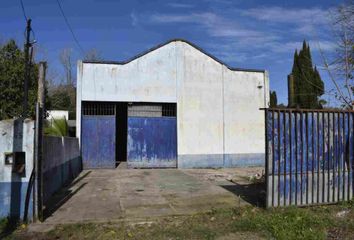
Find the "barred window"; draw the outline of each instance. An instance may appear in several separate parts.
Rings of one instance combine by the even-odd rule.
[[[162,107],[162,116],[175,117],[176,117],[176,104],[172,103],[167,103],[169,104],[163,104]]]
[[[98,102],[83,102],[82,107],[82,111],[83,115],[115,115],[115,105],[114,103]]]
[[[175,117],[176,115],[176,104],[170,103],[163,103],[159,104],[155,103],[133,103],[128,105],[128,116],[145,117]]]

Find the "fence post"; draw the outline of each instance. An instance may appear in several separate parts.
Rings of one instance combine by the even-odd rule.
[[[265,170],[266,188],[266,199],[265,206],[268,207],[270,206],[268,195],[270,190],[268,185],[269,181],[269,154],[268,150],[269,151],[268,130],[268,109],[266,108],[264,112],[265,114]]]
[[[35,198],[34,205],[35,210],[34,212],[36,217],[41,221],[43,221],[43,175],[42,171],[43,167],[42,165],[43,153],[43,124],[45,104],[45,80],[46,66],[46,62],[40,62],[39,65],[38,88],[38,98],[36,106],[36,120],[35,143],[35,160],[34,164],[35,174],[35,181],[34,200]]]

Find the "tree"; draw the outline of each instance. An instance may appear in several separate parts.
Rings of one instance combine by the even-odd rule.
[[[89,61],[98,61],[102,59],[100,52],[97,49],[93,48],[89,50],[85,53],[84,60]]]
[[[64,86],[57,86],[52,90],[50,95],[51,101],[51,105],[52,109],[59,110],[69,110],[71,106],[71,99],[69,94],[67,90]]]
[[[277,107],[277,96],[275,91],[270,91],[270,107],[272,108]]]
[[[15,40],[10,40],[0,47],[0,107],[1,105],[0,113],[0,119],[5,119],[17,117],[22,115],[23,100],[24,94],[23,88],[25,62],[24,57],[24,53],[16,44]],[[29,108],[28,110],[29,116],[33,117],[35,112],[35,103],[37,99],[38,69],[38,65],[32,62],[30,66],[29,83],[29,95],[28,102]],[[50,101],[47,101],[47,106]]]
[[[60,86],[52,87],[52,88],[49,93],[51,102],[51,109],[54,110],[65,110],[69,111],[70,116],[74,116],[75,116],[76,108],[76,89],[74,86],[68,85],[58,85]]]
[[[69,85],[73,86],[75,81],[74,82],[73,73],[73,67],[72,54],[71,56],[72,50],[68,48],[61,50],[61,52],[59,58],[62,65],[64,69],[65,77],[65,81],[63,82],[67,85]]]
[[[339,100],[344,108],[353,109],[354,107],[354,31],[354,1],[347,1],[347,3],[341,5],[335,10],[331,12],[333,30],[337,45],[336,46],[336,53],[331,62],[327,59],[320,45],[318,46],[324,63],[324,67],[327,71],[329,76],[335,87],[334,91],[336,99]]]
[[[317,69],[317,67],[313,68],[311,53],[309,45],[304,40],[302,48],[299,53],[295,49],[294,57],[294,61],[291,74],[292,74],[294,82],[294,106],[289,106],[291,107],[311,108],[309,109],[317,108],[322,108],[321,102],[319,98],[321,96],[324,94],[324,84]]]
[[[50,96],[52,104],[50,109],[57,110],[68,110],[71,116],[75,116],[76,106],[76,96],[75,79],[73,75],[73,64],[71,52],[71,49],[63,49],[60,54],[59,58],[64,70],[64,83],[57,86],[53,86],[50,92]]]

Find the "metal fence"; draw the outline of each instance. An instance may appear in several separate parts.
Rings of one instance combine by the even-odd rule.
[[[266,131],[266,174],[267,196],[266,203],[267,207],[271,207],[295,205],[299,206],[306,205],[332,203],[349,200],[353,197],[353,172],[354,150],[354,111],[345,111],[281,109],[265,109]]]

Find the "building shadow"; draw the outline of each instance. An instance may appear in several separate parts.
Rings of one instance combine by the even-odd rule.
[[[81,185],[74,190],[70,189],[75,185],[76,185],[85,178],[92,172],[90,171],[89,171],[82,176],[76,179],[72,182],[64,187],[52,196],[49,199],[46,203],[44,203],[43,217],[43,221],[45,221],[48,217],[52,216],[54,212],[55,212],[78,192],[87,184],[86,182],[81,184]]]
[[[222,185],[220,186],[239,197],[243,200],[249,203],[254,206],[259,207],[265,208],[266,204],[266,187],[265,183],[257,183],[243,184],[233,183],[235,184],[226,185]]]

